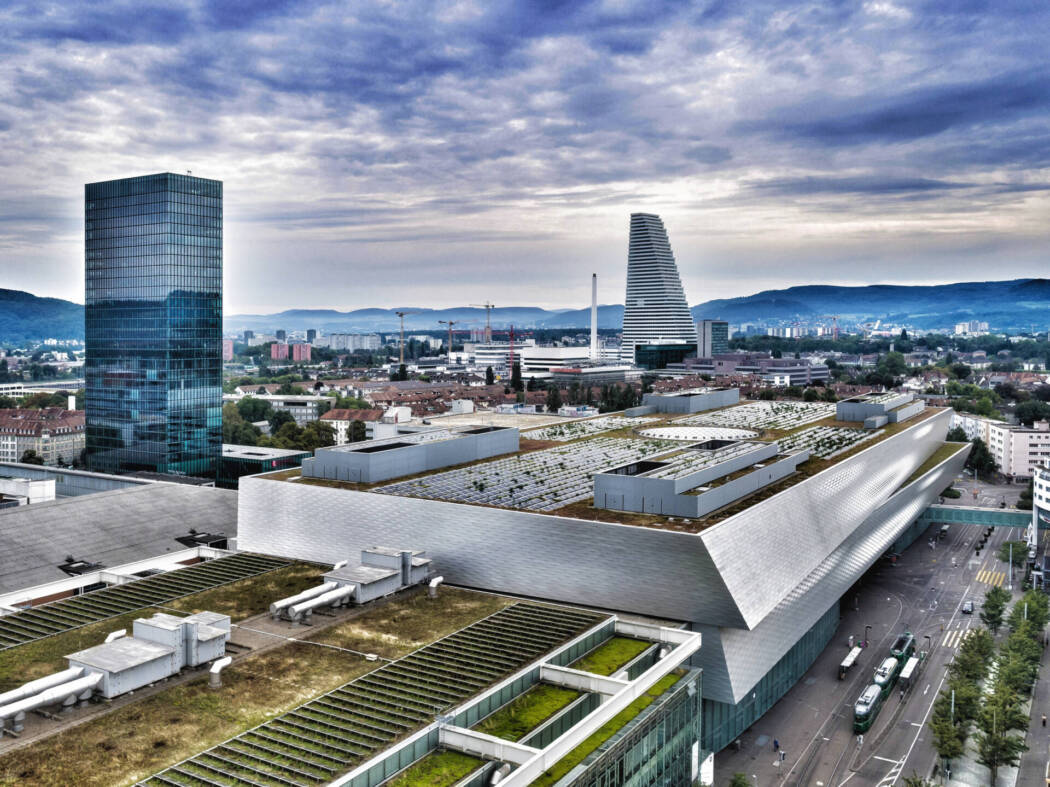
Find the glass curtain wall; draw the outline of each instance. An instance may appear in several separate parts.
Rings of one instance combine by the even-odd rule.
[[[222,182],[166,173],[85,185],[86,457],[91,469],[113,472],[138,470],[214,478],[221,450]]]

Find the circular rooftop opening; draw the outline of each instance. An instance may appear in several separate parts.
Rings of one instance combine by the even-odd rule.
[[[756,437],[757,433],[750,430],[709,426],[669,426],[667,427],[657,427],[640,430],[638,434],[643,437],[670,440],[677,440],[693,442],[702,442],[712,440],[741,440]]]

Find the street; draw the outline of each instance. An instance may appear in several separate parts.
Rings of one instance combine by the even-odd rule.
[[[811,668],[781,701],[741,736],[739,752],[730,747],[715,756],[716,784],[727,784],[735,772],[743,772],[757,785],[824,787],[843,785],[890,787],[913,773],[929,778],[938,759],[925,724],[945,677],[947,667],[970,627],[980,625],[979,613],[984,594],[992,585],[1009,586],[1011,577],[1006,564],[996,558],[997,547],[1005,541],[1024,539],[1018,528],[996,528],[980,556],[974,554],[974,543],[984,530],[978,526],[952,525],[946,537],[931,549],[928,542],[941,528],[935,524],[902,554],[894,566],[884,560],[870,571],[856,596],[841,599],[839,630]],[[871,681],[873,670],[887,655],[895,637],[904,630],[914,633],[918,649],[931,652],[906,690],[898,685],[885,701],[873,726],[861,738],[852,729],[854,701]],[[849,637],[862,641],[868,628],[869,645],[843,680],[838,680],[838,666],[849,651]],[[974,615],[960,613],[961,604],[968,599],[975,602]],[[775,737],[785,755],[782,763],[771,747]],[[1044,698],[1050,695],[1050,686],[1040,683]],[[1043,755],[1050,740],[1041,742]]]

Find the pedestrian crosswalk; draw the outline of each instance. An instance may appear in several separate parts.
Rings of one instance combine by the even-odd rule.
[[[941,643],[942,647],[956,648],[969,633],[970,629],[958,629],[946,633]]]
[[[1002,571],[982,570],[977,573],[976,577],[977,581],[994,586],[1002,586],[1006,578],[1006,572]]]

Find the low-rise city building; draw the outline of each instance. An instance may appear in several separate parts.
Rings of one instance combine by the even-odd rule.
[[[18,408],[0,409],[0,462],[18,462],[27,451],[33,451],[47,465],[70,464],[79,458],[85,446],[85,415],[83,411],[69,410],[59,407],[38,409]]]

